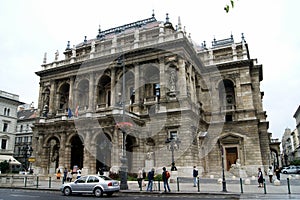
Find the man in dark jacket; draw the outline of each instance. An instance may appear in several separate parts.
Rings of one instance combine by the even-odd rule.
[[[195,167],[197,166],[194,166],[193,171],[193,177],[194,187],[198,186],[197,185],[198,169]]]
[[[161,168],[163,169],[162,175],[162,179],[164,184],[164,192],[167,192],[167,188],[169,192],[171,191],[168,183],[168,179],[166,175],[167,171],[165,167]]]
[[[150,191],[151,193],[153,184],[154,176],[154,168],[152,168],[148,173],[148,182],[147,191]]]

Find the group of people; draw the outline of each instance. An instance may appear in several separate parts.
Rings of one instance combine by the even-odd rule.
[[[170,172],[165,168],[167,167],[163,167],[162,170],[162,179],[164,187],[164,192],[171,192],[169,184]],[[153,167],[148,173],[147,175],[148,181],[147,189],[146,190],[151,192],[153,189],[153,184],[154,180],[155,170]],[[145,172],[141,169],[139,169],[137,178],[139,187],[141,189],[143,185],[143,180],[146,176],[145,177]],[[194,187],[198,186],[197,185],[198,170],[195,165],[193,168],[193,174],[192,172]],[[175,171],[173,170],[171,169],[171,171]]]
[[[258,168],[258,185],[259,183],[258,187],[263,187],[264,178],[263,177],[263,173],[261,169],[262,168]],[[267,174],[269,177],[269,182],[272,183],[273,183],[273,176],[274,174],[272,166],[270,166],[267,172]],[[279,180],[280,180],[280,175],[281,171],[277,166],[275,170],[276,179]]]
[[[71,182],[73,178],[75,180],[81,177],[81,169],[79,168],[75,170],[74,169],[72,170],[73,169],[68,170],[67,168],[64,168],[62,180],[63,185],[67,180],[67,182]],[[61,171],[62,170],[58,169],[56,175],[57,179],[61,179]]]

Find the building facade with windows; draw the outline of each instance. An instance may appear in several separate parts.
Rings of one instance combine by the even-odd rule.
[[[36,120],[37,109],[34,108],[33,105],[26,107],[26,105],[24,105],[19,107],[19,109],[17,113],[17,125],[15,137],[14,153],[14,157],[20,162],[22,163],[22,167],[24,170],[28,170],[31,166],[31,162],[28,161],[31,159],[28,159],[32,156],[33,148],[32,149],[33,134],[32,127]]]
[[[262,105],[263,92],[260,91],[260,83],[263,79],[262,65],[257,64],[256,59],[250,58],[248,46],[243,35],[238,43],[234,41],[233,36],[222,40],[213,40],[212,47],[207,47],[205,42],[198,46],[185,31],[179,18],[175,29],[167,14],[166,21],[157,21],[154,15],[150,18],[102,31],[99,27],[97,37],[90,39],[85,38],[82,43],[73,46],[68,42],[63,58],[56,52],[54,61],[48,62],[46,56],[40,71],[36,72],[40,79],[38,122],[34,124],[33,130],[34,156],[36,157],[35,168],[39,173],[53,173],[59,168],[78,166],[85,173],[96,173],[99,168],[118,172],[122,163],[122,156],[127,157],[128,172],[137,172],[140,167],[147,170],[153,167],[159,171],[163,166],[171,167],[171,163],[175,162],[179,175],[189,175],[194,165],[198,166],[203,175],[210,174],[220,175],[223,157],[226,171],[230,171],[232,165],[238,160],[247,175],[256,175],[258,167],[268,168],[270,161],[270,137],[266,115]]]
[[[14,152],[14,146],[16,129],[17,121],[17,109],[19,105],[23,103],[19,101],[19,97],[18,95],[3,91],[0,90],[0,146],[0,155],[2,155],[13,156]]]

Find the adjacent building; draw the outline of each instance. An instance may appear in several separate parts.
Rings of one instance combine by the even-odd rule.
[[[14,157],[20,162],[22,163],[22,165],[23,169],[28,170],[31,166],[31,162],[30,158],[32,155],[33,150],[32,146],[33,146],[32,142],[33,134],[32,127],[35,122],[36,119],[37,109],[34,108],[33,104],[29,105],[25,104],[20,106],[18,111],[17,114],[17,127],[15,135]]]
[[[16,129],[17,121],[17,109],[19,105],[23,104],[23,103],[19,101],[19,97],[18,95],[7,92],[0,90],[0,146],[0,162],[4,161],[5,160],[10,163],[13,167],[14,166],[21,164],[13,157],[14,153],[14,146]]]
[[[47,62],[46,56],[40,70],[36,73],[40,78],[40,84],[38,108],[38,122],[34,124],[33,133],[34,155],[36,159],[34,165],[36,173],[53,173],[59,168],[78,166],[85,173],[95,173],[100,169],[118,171],[122,165],[126,164],[128,172],[137,172],[139,168],[149,169],[153,167],[159,172],[163,166],[170,168],[172,162],[176,165],[179,175],[189,176],[194,165],[198,166],[202,175],[211,174],[220,175],[222,167],[222,158],[224,158],[224,170],[229,171],[232,165],[238,162],[247,175],[256,175],[258,166],[267,169],[270,163],[270,134],[267,129],[269,125],[262,103],[263,93],[260,89],[260,83],[263,79],[263,69],[256,59],[251,58],[248,45],[243,35],[237,43],[232,36],[225,39],[212,41],[212,46],[208,47],[204,41],[200,46],[186,33],[179,17],[176,27],[171,23],[168,14],[165,21],[158,21],[153,13],[152,17],[106,30],[99,29],[95,38],[88,39],[85,37],[83,42],[72,46],[69,41],[61,59],[57,51],[54,61]]]

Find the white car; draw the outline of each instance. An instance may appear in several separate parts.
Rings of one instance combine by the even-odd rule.
[[[300,166],[287,166],[289,167],[284,167],[281,171],[282,173],[287,174],[293,174],[300,173]]]
[[[93,194],[97,197],[100,197],[104,195],[102,194],[107,194],[108,196],[112,196],[112,194],[119,191],[120,189],[119,182],[110,178],[109,177],[100,175],[101,176],[95,175],[86,175],[88,176],[83,176],[73,182],[63,184],[60,189],[63,194],[67,196],[71,195],[72,194]]]

